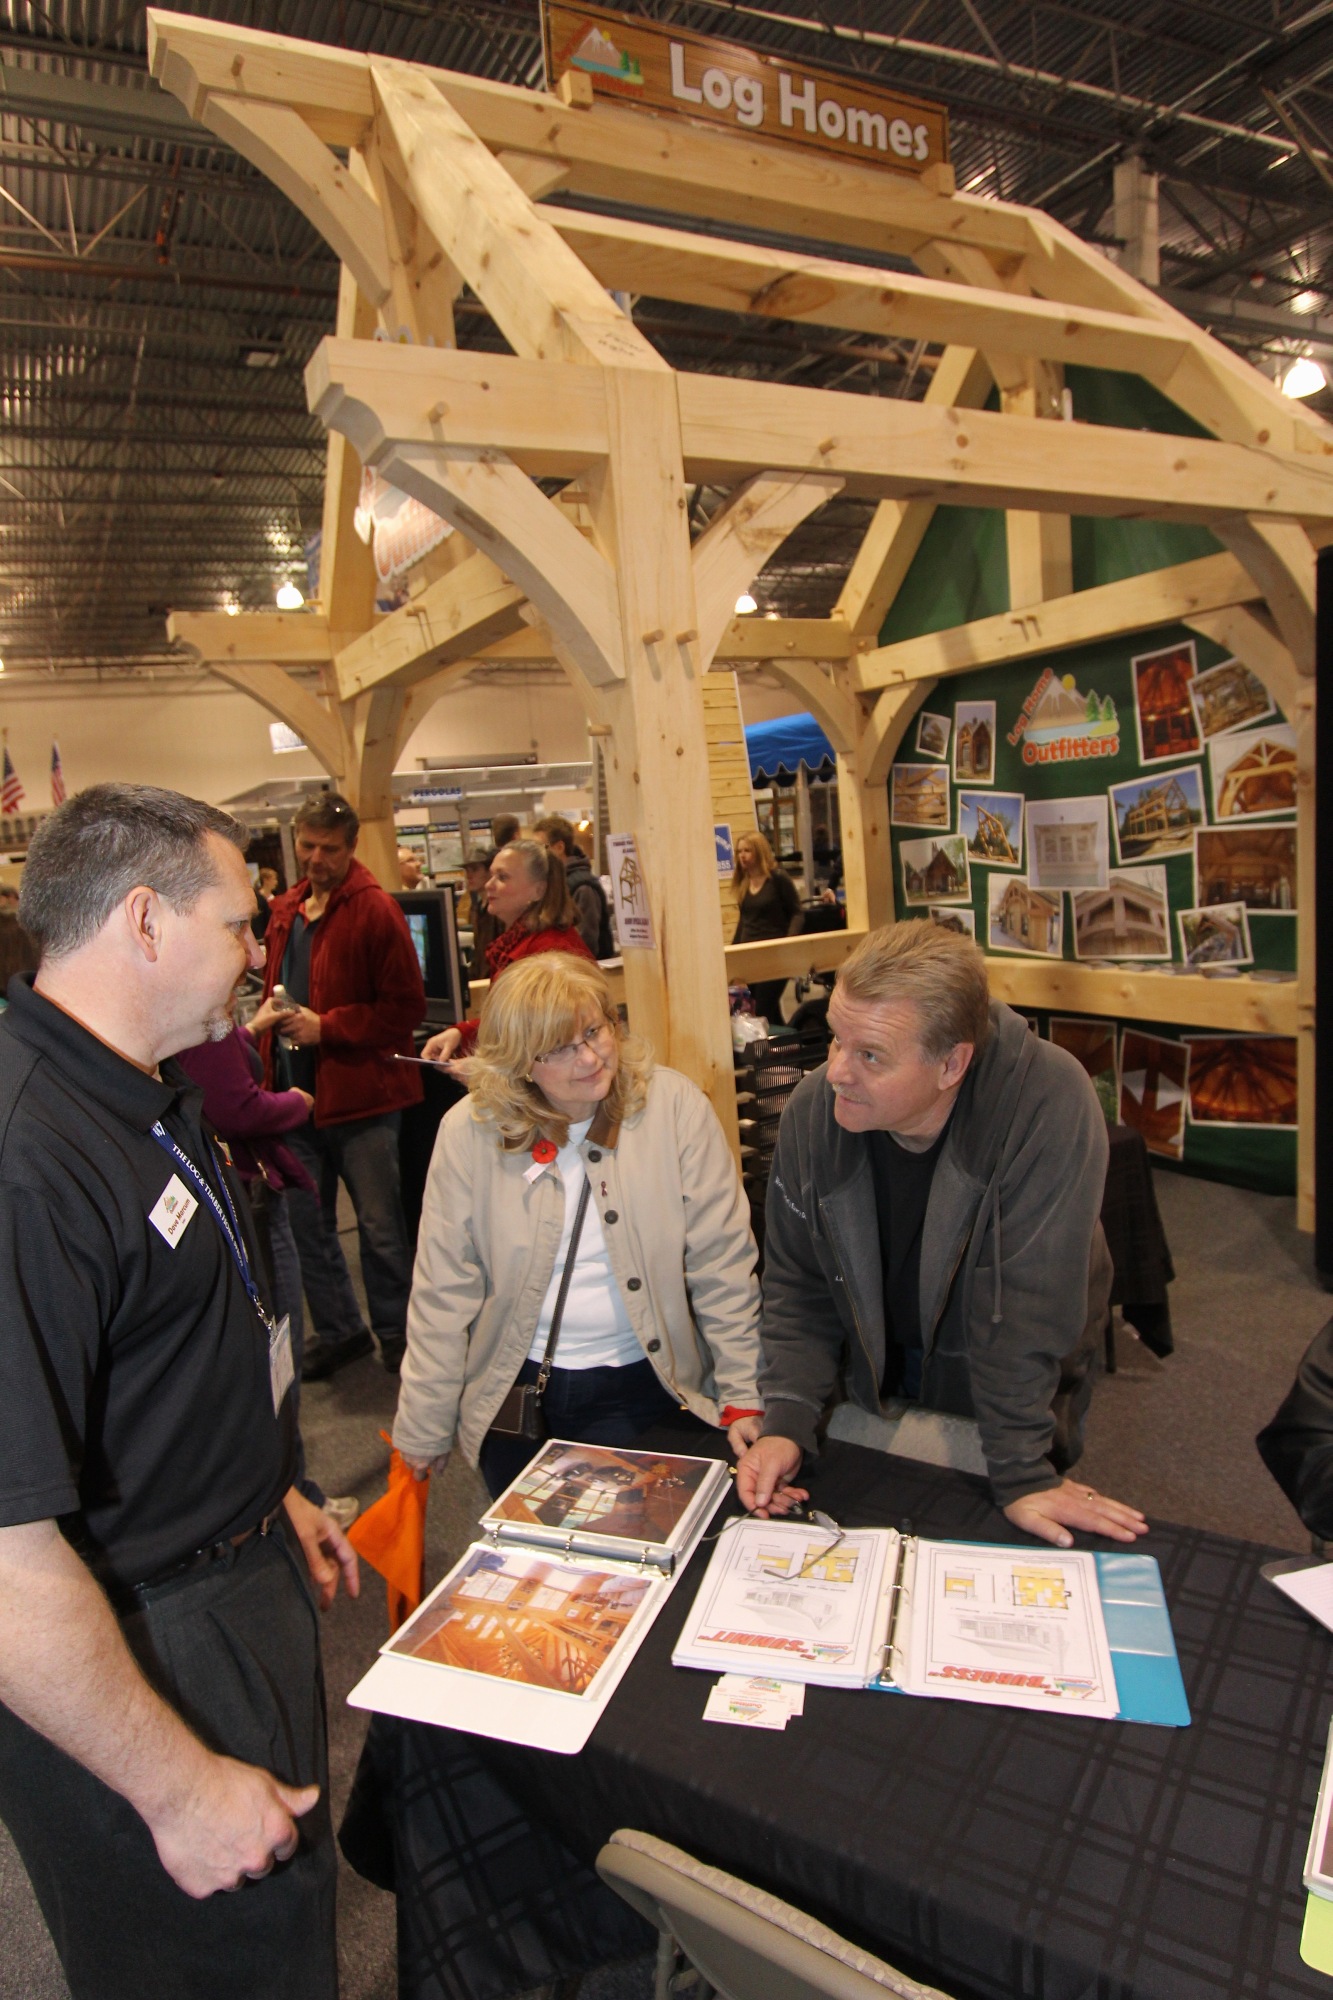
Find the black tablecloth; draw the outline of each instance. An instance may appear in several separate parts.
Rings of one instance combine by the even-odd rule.
[[[1145,1547],[1161,1562],[1194,1723],[1185,1730],[1027,1714],[941,1700],[808,1688],[804,1715],[780,1734],[703,1723],[710,1676],[671,1668],[669,1656],[707,1560],[702,1550],[669,1600],[583,1753],[572,1759],[375,1717],[342,1836],[349,1860],[400,1892],[400,1991],[414,2000],[491,2000],[547,1978],[648,1947],[648,1932],[599,1886],[588,1864],[617,1826],[646,1829],[787,1899],[874,1951],[966,2000],[1242,2000],[1328,2000],[1330,1985],[1298,1960],[1304,1897],[1300,1879],[1330,1714],[1330,1639],[1257,1574],[1269,1551],[1199,1531],[1155,1524]],[[814,1479],[814,1499],[846,1525],[910,1524],[928,1535],[1013,1540],[981,1480],[831,1442]]]

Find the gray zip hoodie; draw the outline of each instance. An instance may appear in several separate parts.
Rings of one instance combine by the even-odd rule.
[[[991,1003],[992,1036],[963,1081],[933,1179],[923,1232],[920,1274],[923,1406],[976,1418],[997,1505],[1053,1486],[1082,1452],[1080,1422],[1091,1391],[1089,1366],[1108,1311],[1112,1269],[1099,1219],[1109,1150],[1104,1118],[1090,1081],[1072,1056],[1031,1033],[1023,1019],[1006,1006]],[[784,1111],[768,1193],[762,1316],[764,1430],[815,1451],[817,1427],[827,1405],[844,1398],[878,1414],[886,1343],[879,1230],[868,1139],[839,1127],[825,1068],[803,1080]]]

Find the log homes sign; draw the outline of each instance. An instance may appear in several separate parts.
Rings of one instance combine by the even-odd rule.
[[[860,81],[843,73],[596,7],[577,7],[560,0],[543,0],[542,21],[548,84],[571,70],[587,75],[596,93],[916,175],[948,160],[947,113],[941,107]]]

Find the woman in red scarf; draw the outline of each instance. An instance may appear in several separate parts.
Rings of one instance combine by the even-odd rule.
[[[484,891],[485,906],[502,929],[484,954],[492,982],[513,962],[544,952],[559,951],[586,959],[592,958],[575,925],[575,908],[567,888],[563,859],[539,841],[520,837],[500,849],[495,855]],[[472,1019],[433,1036],[423,1047],[424,1059],[443,1064],[472,1054],[479,1022]]]

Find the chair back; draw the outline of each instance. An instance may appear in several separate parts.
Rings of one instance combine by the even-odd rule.
[[[662,1932],[669,1933],[723,2000],[886,2000],[950,2000],[940,1989],[922,1985],[785,1902],[724,1871],[702,1864],[680,1849],[645,1833],[621,1828],[602,1849],[595,1864],[602,1879]]]

